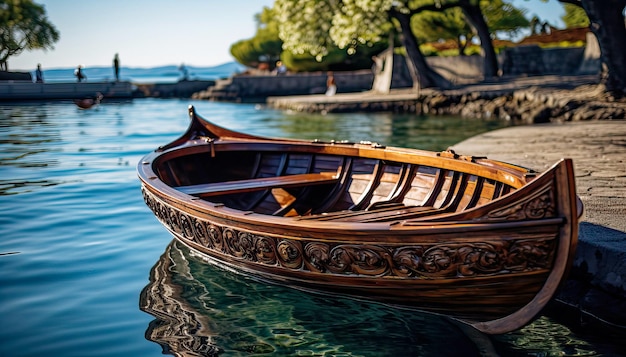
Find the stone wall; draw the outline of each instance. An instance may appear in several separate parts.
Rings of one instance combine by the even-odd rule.
[[[195,93],[204,90],[209,87],[215,85],[216,82],[212,80],[184,80],[173,83],[137,84],[133,94],[136,97],[149,97],[172,98],[189,98]]]
[[[132,84],[129,82],[104,82],[60,83],[34,83],[26,81],[18,82],[0,82],[0,101],[25,100],[58,99],[76,99],[93,97],[100,93],[106,98],[132,98]]]
[[[218,80],[215,86],[194,94],[193,98],[242,102],[263,102],[269,97],[298,95],[321,94],[326,91],[327,72],[314,72],[312,73],[296,73],[284,75],[238,75],[226,80]],[[544,49],[537,46],[521,46],[508,49],[498,57],[504,76],[567,75],[578,74],[584,59],[593,65],[586,67],[586,74],[600,73],[599,66],[594,70],[593,62],[588,59],[584,48],[566,48]],[[426,57],[427,62],[444,77],[454,84],[461,85],[483,81],[483,57],[477,56],[437,57]],[[373,73],[369,70],[346,72],[334,72],[338,93],[360,92],[372,89]],[[391,85],[391,89],[409,88],[413,85],[404,57],[395,55],[394,60],[394,70]]]
[[[236,89],[240,96],[244,97],[267,96],[301,95],[310,94],[320,94],[326,92],[326,82],[328,75],[324,72],[316,72],[312,73],[298,73],[280,76],[273,75],[263,76],[233,76],[231,85],[232,89]],[[334,72],[334,74],[338,92],[356,92],[370,89],[373,79],[372,73],[368,70],[362,71],[340,72]]]
[[[500,56],[500,65],[503,75],[546,75],[550,74],[565,75],[576,74],[583,60],[584,48],[563,48],[543,49],[536,45],[526,45],[506,49]],[[597,74],[601,68],[597,68]]]
[[[32,82],[32,76],[30,72],[14,72],[0,71],[0,81],[25,81]]]

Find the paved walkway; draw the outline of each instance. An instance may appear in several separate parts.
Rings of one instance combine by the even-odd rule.
[[[560,159],[568,157],[573,159],[578,193],[585,206],[585,214],[580,227],[579,242],[574,264],[572,279],[579,279],[578,283],[570,284],[561,292],[561,299],[585,312],[612,324],[626,328],[626,121],[594,121],[584,122],[509,127],[479,135],[452,146],[457,153],[479,156],[510,162],[543,171]]]
[[[431,95],[441,92],[431,89],[423,89],[418,92],[408,89],[394,89],[389,93],[384,94],[368,91],[369,92],[340,93],[333,96],[319,95],[307,95],[272,97],[267,98],[268,106],[278,109],[305,112],[344,112],[367,111],[389,111],[414,104],[419,95]],[[543,76],[521,77],[503,77],[484,82],[460,85],[448,90],[441,91],[444,95],[451,95],[473,93],[479,92],[483,93],[506,94],[516,90],[538,87],[552,90],[561,89],[572,89],[581,85],[597,83],[599,78],[595,75],[580,75],[570,76],[547,75]]]

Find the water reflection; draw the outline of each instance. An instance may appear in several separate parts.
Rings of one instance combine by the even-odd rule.
[[[279,116],[267,121],[266,125],[295,138],[302,138],[328,140],[343,140],[356,141],[367,140],[387,145],[402,147],[407,147],[438,151],[442,150],[472,136],[506,126],[505,122],[493,120],[469,119],[443,116],[439,117],[407,114],[378,113],[360,114],[356,113],[348,115],[342,114],[331,114],[325,115],[305,113],[292,113]]]
[[[59,184],[59,181],[28,177],[21,178],[22,172],[56,166],[59,162],[55,156],[48,154],[60,151],[58,144],[61,140],[60,130],[56,125],[48,120],[48,107],[39,105],[22,105],[20,106],[0,106],[0,167],[3,173],[0,182],[0,195],[5,195],[29,192],[40,187],[44,187]]]
[[[46,160],[45,162],[34,158],[39,154],[54,150],[50,144],[60,141],[60,133],[57,127],[46,119],[48,115],[45,107],[39,106],[0,106],[0,166],[9,165],[21,167],[41,167],[55,164],[57,162]]]
[[[139,308],[157,318],[148,325],[146,338],[161,345],[165,353],[188,356],[253,353],[272,353],[278,355],[378,356],[383,355],[455,356],[475,356],[490,350],[490,341],[483,335],[465,335],[459,327],[443,317],[394,309],[386,306],[347,299],[335,299],[259,282],[205,263],[179,243],[173,241],[151,271],[150,282],[141,293]]]

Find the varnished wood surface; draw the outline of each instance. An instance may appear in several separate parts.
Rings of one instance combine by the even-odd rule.
[[[280,187],[285,188],[300,186],[304,186],[335,183],[337,179],[333,173],[310,173],[306,174],[279,176],[242,180],[222,182],[202,184],[187,186],[179,186],[175,188],[182,192],[190,195],[207,196],[212,196],[237,193],[242,193],[260,190]]]
[[[571,159],[562,160],[540,175],[528,169],[510,164],[448,152],[440,153],[385,147],[370,143],[327,143],[261,138],[224,129],[202,120],[190,109],[192,122],[186,133],[178,139],[146,156],[138,166],[145,201],[161,222],[179,240],[212,260],[263,279],[299,288],[367,299],[445,314],[460,319],[486,333],[502,333],[522,327],[538,314],[555,292],[570,266],[577,240],[578,212]]]

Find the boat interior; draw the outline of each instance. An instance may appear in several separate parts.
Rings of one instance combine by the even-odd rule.
[[[183,193],[239,210],[269,215],[324,221],[383,222],[430,217],[436,215],[462,211],[485,204],[518,188],[502,182],[467,172],[431,166],[415,163],[406,163],[375,158],[302,151],[259,150],[255,151],[232,147],[228,150],[211,148],[189,154],[176,151],[161,157],[155,171],[163,182]]]

